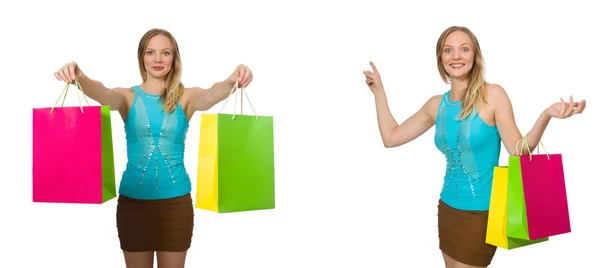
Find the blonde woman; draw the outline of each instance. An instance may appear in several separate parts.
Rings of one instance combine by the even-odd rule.
[[[226,80],[216,83],[206,90],[198,87],[185,88],[180,80],[182,68],[177,42],[168,31],[161,29],[151,29],[142,36],[138,49],[138,60],[142,83],[136,86],[123,88],[107,88],[100,82],[86,76],[75,62],[68,63],[55,73],[55,78],[73,84],[77,78],[85,94],[102,105],[110,105],[111,110],[118,111],[124,121],[127,145],[127,164],[120,183],[116,218],[120,245],[124,253],[126,268],[153,267],[154,255],[156,251],[158,267],[184,267],[187,251],[191,245],[194,221],[190,179],[184,165],[184,158],[185,141],[190,119],[196,111],[205,111],[226,98],[237,81],[242,88],[248,86],[253,77],[250,69],[241,64]]]
[[[487,220],[494,167],[498,165],[501,143],[511,153],[523,136],[516,125],[510,100],[504,89],[500,85],[487,83],[484,78],[484,60],[478,42],[475,36],[468,28],[453,26],[445,30],[439,38],[436,48],[438,70],[443,80],[450,85],[450,90],[440,95],[433,96],[413,115],[400,124],[396,122],[389,109],[380,74],[371,61],[372,71],[364,71],[367,84],[375,96],[378,124],[383,144],[388,148],[401,146],[415,139],[435,125],[434,144],[448,159],[438,207],[439,245],[446,267],[487,267],[495,256],[496,247],[485,243]],[[540,116],[526,136],[531,151],[537,146],[547,125],[552,117],[564,119],[583,112],[586,104],[585,100],[573,102],[572,96],[568,104],[562,100],[553,104],[541,112]]]

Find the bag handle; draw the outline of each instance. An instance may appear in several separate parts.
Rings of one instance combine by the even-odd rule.
[[[236,81],[228,96],[223,104],[221,109],[219,112],[221,114],[227,102],[235,90],[236,96],[234,102],[235,100],[234,106],[234,110],[233,114],[232,119],[234,119],[236,115],[237,101],[238,90],[235,89],[240,89],[239,91],[241,95],[240,98],[240,115],[244,114],[243,113],[243,98],[245,90],[244,87],[239,87],[238,82],[239,81]],[[245,95],[245,96],[256,118],[258,121],[258,117],[255,110],[252,105],[247,93],[247,91]]]
[[[66,97],[70,83],[67,82],[65,87],[59,96],[52,108],[50,112],[50,114],[52,114],[54,109],[56,106],[62,95],[63,99],[63,103],[62,101],[61,106],[63,108]],[[75,83],[78,89],[77,94],[78,92],[78,99],[80,108],[82,113],[84,113],[79,94],[79,91],[81,91],[88,106],[89,106],[89,103],[86,97],[86,94],[84,93],[80,84],[77,77],[75,77]]]
[[[532,153],[529,147],[527,140],[527,133],[523,138],[518,141],[517,142],[515,146],[515,150],[512,155],[516,155],[517,150],[519,142],[520,141],[522,141],[521,150],[519,153],[521,156],[526,146],[528,153],[529,151],[530,161],[532,160]],[[546,154],[548,159],[550,159],[550,157],[545,147],[541,141],[540,139],[539,144],[540,146],[537,147],[537,154],[539,154],[539,147],[541,146]]]

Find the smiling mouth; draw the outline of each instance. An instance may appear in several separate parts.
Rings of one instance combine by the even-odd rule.
[[[450,68],[451,67],[455,69],[458,69],[463,67],[466,65],[462,63],[453,63],[455,64],[450,64]]]

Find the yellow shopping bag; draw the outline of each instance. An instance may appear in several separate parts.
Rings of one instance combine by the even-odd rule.
[[[494,170],[491,195],[486,235],[486,243],[509,250],[543,242],[548,241],[550,238],[543,238],[536,240],[527,240],[512,238],[506,236],[507,224],[508,220],[507,215],[508,177],[508,166],[496,166]]]

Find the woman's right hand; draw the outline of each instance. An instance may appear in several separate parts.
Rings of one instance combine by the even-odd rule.
[[[76,76],[80,76],[81,75],[81,71],[78,66],[76,62],[71,62],[66,64],[56,72],[55,71],[54,75],[58,80],[73,84]]]
[[[370,64],[372,68],[372,71],[365,71],[363,72],[366,77],[365,81],[373,93],[375,93],[379,92],[383,90],[383,87],[381,77],[376,67],[372,61],[371,60]]]

